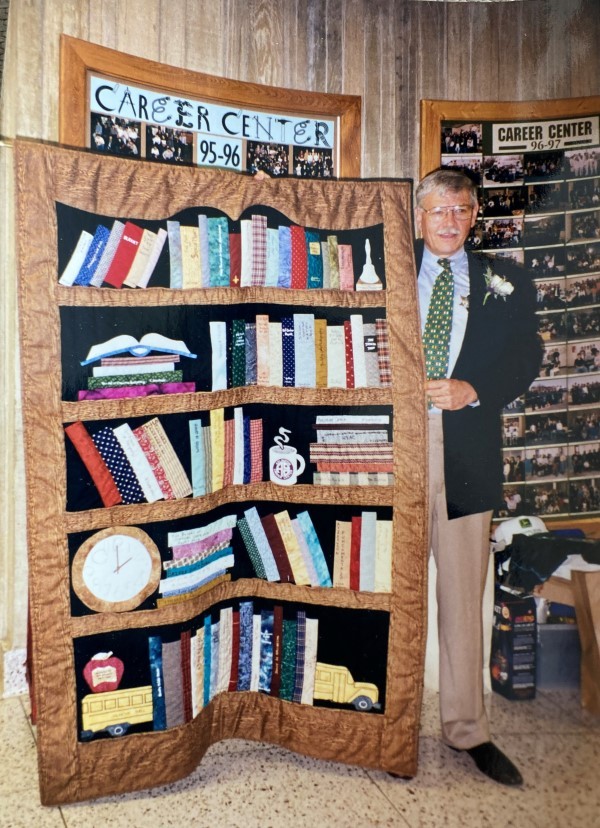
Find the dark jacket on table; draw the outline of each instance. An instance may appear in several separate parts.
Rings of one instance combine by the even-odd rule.
[[[470,292],[468,320],[462,347],[450,378],[468,381],[477,392],[479,405],[443,413],[445,482],[449,519],[498,508],[502,503],[501,411],[505,406],[524,393],[539,373],[542,351],[535,314],[535,289],[526,271],[511,261],[468,252]],[[491,272],[507,279],[515,288],[506,298],[490,294],[484,304],[487,290],[485,272],[489,265]],[[417,275],[420,269],[424,247],[423,240],[415,242]]]

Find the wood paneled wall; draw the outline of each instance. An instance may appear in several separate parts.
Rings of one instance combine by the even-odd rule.
[[[225,77],[291,88],[360,95],[363,99],[362,177],[416,177],[418,173],[419,103],[420,99],[515,101],[600,95],[600,17],[597,0],[515,0],[492,2],[423,0],[12,0],[10,5],[0,112],[0,133],[9,140],[17,135],[52,141],[58,139],[59,34],[63,33],[164,63]],[[26,551],[18,386],[14,239],[10,148],[0,146],[0,185],[7,196],[0,207],[2,278],[0,282],[2,373],[0,380],[0,519],[2,523],[0,637],[6,649],[24,646],[26,611],[25,587]]]

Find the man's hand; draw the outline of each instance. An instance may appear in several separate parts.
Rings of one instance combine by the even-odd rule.
[[[431,380],[425,383],[426,394],[434,406],[443,410],[459,410],[470,404],[476,402],[478,398],[475,390],[468,382],[454,379],[441,379],[439,380]]]

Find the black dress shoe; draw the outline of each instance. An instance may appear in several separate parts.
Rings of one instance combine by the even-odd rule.
[[[451,749],[468,753],[475,763],[479,770],[493,780],[501,784],[509,786],[517,786],[523,784],[523,779],[520,772],[505,754],[491,742],[486,742],[471,748],[463,750],[455,748]]]

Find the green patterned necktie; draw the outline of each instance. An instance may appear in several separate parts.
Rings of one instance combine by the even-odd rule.
[[[423,342],[425,353],[427,379],[441,379],[447,376],[451,327],[452,327],[453,301],[453,276],[449,259],[440,258],[437,263],[443,268],[435,280],[432,292],[423,335]]]

